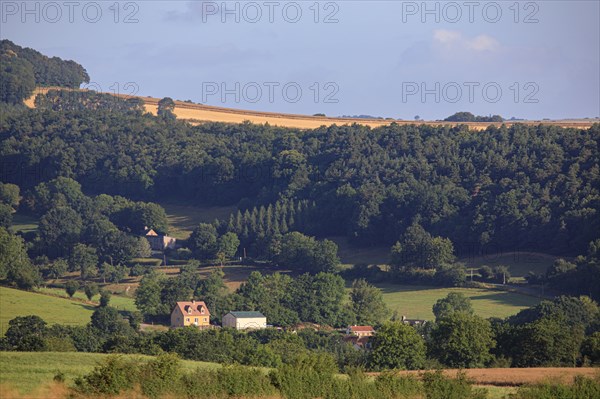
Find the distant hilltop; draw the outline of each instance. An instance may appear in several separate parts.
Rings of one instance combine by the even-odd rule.
[[[347,125],[358,124],[368,126],[373,128],[394,123],[404,125],[411,125],[415,124],[437,126],[444,125],[449,126],[466,125],[473,130],[484,130],[489,126],[511,125],[517,123],[532,125],[543,124],[574,128],[589,128],[595,123],[599,123],[600,119],[546,120],[539,120],[521,121],[509,120],[502,122],[467,122],[407,120],[387,119],[377,119],[364,115],[357,117],[329,117],[321,115],[312,116],[308,115],[255,111],[198,104],[187,101],[174,100],[175,106],[173,112],[178,119],[186,120],[193,124],[209,122],[236,123],[250,122],[257,124],[268,124],[275,126],[292,128],[309,129],[332,125]],[[123,99],[136,98],[142,100],[146,111],[156,115],[160,98],[135,96],[123,94],[106,93]],[[59,87],[37,87],[32,96],[25,100],[25,104],[31,108],[35,108],[35,97],[39,94],[44,94],[51,90],[66,90],[79,91],[83,89],[67,89]]]

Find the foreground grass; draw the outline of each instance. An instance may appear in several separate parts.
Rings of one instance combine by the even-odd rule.
[[[494,386],[482,385],[484,386],[477,385],[478,388],[482,388],[487,390],[487,399],[506,399],[512,397],[510,396],[516,393],[518,389],[515,387],[506,387]]]
[[[89,373],[97,364],[108,356],[107,354],[70,352],[0,352],[0,385],[14,388],[23,394],[32,392],[53,381],[53,377],[60,371],[64,373],[66,385],[72,385],[76,377]],[[192,371],[199,368],[207,370],[221,367],[221,365],[213,363],[182,360],[181,363],[185,371]],[[150,356],[134,355],[121,355],[128,359],[138,359],[143,362],[154,358]]]
[[[449,292],[459,292],[470,298],[474,309],[477,314],[485,318],[492,317],[498,317],[503,318],[517,313],[521,310],[539,304],[539,299],[529,296],[506,291],[490,289],[460,288],[438,288],[434,287],[390,284],[381,284],[374,284],[382,290],[385,302],[391,310],[412,319],[418,319],[433,320],[432,307],[438,299],[445,297]]]
[[[84,303],[37,293],[18,290],[4,287],[0,287],[0,334],[3,335],[8,328],[8,322],[17,316],[34,315],[41,316],[48,324],[84,325],[88,323],[94,310],[94,306]]]

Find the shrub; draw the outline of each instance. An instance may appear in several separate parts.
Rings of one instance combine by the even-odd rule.
[[[151,398],[158,398],[168,391],[173,392],[174,388],[176,389],[176,383],[179,379],[181,371],[181,366],[178,356],[174,354],[163,354],[142,366],[140,370],[140,384],[143,394]]]
[[[64,372],[60,371],[56,371],[58,372],[54,375],[53,380],[58,383],[64,383],[66,378]]]
[[[275,391],[268,377],[259,370],[238,365],[230,365],[218,370],[216,381],[222,391],[231,397],[252,397],[274,395]]]
[[[70,296],[68,297],[73,297],[73,296],[79,288],[79,284],[77,281],[71,280],[66,283],[65,288],[66,293]]]
[[[487,391],[482,389],[473,389],[471,382],[466,378],[466,374],[460,371],[455,379],[445,376],[441,370],[434,372],[426,372],[423,376],[423,383],[426,396],[427,399],[485,399],[487,396]]]
[[[181,380],[181,388],[186,397],[191,399],[210,398],[218,398],[223,396],[222,391],[218,385],[215,371],[208,371],[198,368],[197,370],[189,374],[182,375]]]
[[[102,290],[100,300],[100,306],[103,307],[107,307],[110,301],[112,294],[110,291],[106,290]]]
[[[93,297],[99,293],[99,289],[97,284],[93,283],[87,283],[84,289],[86,297],[91,301]]]
[[[576,376],[572,385],[548,383],[538,384],[531,386],[520,387],[518,391],[513,398],[516,399],[569,399],[596,398],[600,397],[600,376],[595,379],[580,376]]]
[[[138,263],[136,263],[131,267],[130,272],[130,276],[136,277],[137,276],[142,276],[148,273],[151,269],[149,266],[145,266]]]
[[[494,277],[494,273],[491,267],[486,265],[485,265],[478,269],[478,271],[484,281],[485,280],[489,280],[493,278]]]
[[[132,390],[139,374],[136,365],[134,361],[126,361],[120,356],[109,356],[90,373],[75,380],[75,390],[85,394],[100,395],[116,395],[126,391]]]
[[[392,398],[403,397],[412,397],[421,394],[423,390],[422,386],[416,378],[412,376],[399,376],[397,372],[383,372],[376,378],[374,383],[376,392],[378,393],[378,397]]]

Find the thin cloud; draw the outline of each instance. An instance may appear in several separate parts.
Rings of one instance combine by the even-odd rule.
[[[494,38],[488,35],[483,34],[470,38],[463,35],[460,31],[440,29],[433,31],[433,40],[436,45],[441,47],[443,50],[466,51],[482,52],[487,51],[491,52],[500,49],[500,43]]]

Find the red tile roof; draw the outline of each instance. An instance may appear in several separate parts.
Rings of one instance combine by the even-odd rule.
[[[210,312],[204,301],[183,301],[181,302],[177,302],[177,306],[182,314],[186,315],[199,316],[210,316]],[[204,313],[202,313],[202,308],[204,309]]]
[[[350,331],[355,332],[373,332],[375,331],[372,326],[350,326]]]

